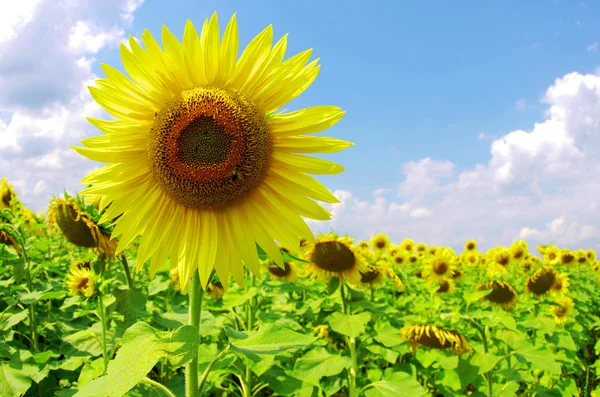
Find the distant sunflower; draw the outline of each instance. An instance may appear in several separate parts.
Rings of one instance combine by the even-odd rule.
[[[395,245],[390,245],[387,251],[387,255],[390,257],[394,257],[399,251],[399,247]]]
[[[513,260],[518,261],[523,260],[528,254],[528,247],[526,242],[522,240],[519,240],[515,242],[509,247],[509,252]]]
[[[590,249],[586,251],[586,256],[588,260],[589,263],[594,263],[596,260],[596,253],[594,250]]]
[[[461,279],[463,277],[464,273],[462,269],[458,266],[456,266],[453,271],[451,277],[451,278],[453,281],[457,281]]]
[[[305,264],[304,269],[307,275],[321,281],[329,282],[333,277],[337,277],[343,282],[349,282],[353,284],[359,283],[361,278],[361,273],[367,272],[368,268],[364,261],[362,255],[358,254],[354,246],[344,243],[343,239],[330,235],[322,235],[313,243],[311,243],[304,258],[310,263]]]
[[[581,249],[577,250],[575,254],[577,263],[581,265],[585,264],[588,260],[586,251],[585,251]]]
[[[400,331],[403,338],[410,342],[413,348],[413,355],[416,351],[417,346],[424,346],[436,349],[452,349],[455,354],[460,355],[471,350],[464,336],[457,332],[443,329],[434,325],[426,324],[410,325],[403,327]]]
[[[295,281],[297,276],[297,272],[296,265],[290,262],[284,262],[284,269],[280,268],[274,261],[269,259],[269,260],[265,261],[266,266],[269,273],[274,277],[281,280],[285,280],[291,282]]]
[[[395,256],[392,257],[392,262],[397,266],[401,266],[406,264],[407,262],[408,264],[408,258],[402,253],[398,252]]]
[[[368,250],[370,249],[370,245],[369,242],[365,241],[360,241],[357,246],[358,249],[361,250]]]
[[[388,236],[384,233],[380,233],[372,237],[371,241],[371,245],[373,249],[377,252],[385,252],[389,246],[390,245],[390,241]]]
[[[360,275],[361,276],[360,283],[363,287],[373,288],[373,285],[383,282],[383,271],[382,266],[369,265],[367,272],[361,272]]]
[[[107,77],[96,81],[97,87],[90,87],[91,96],[116,120],[88,119],[105,134],[83,140],[84,147],[75,148],[82,156],[109,164],[89,174],[83,181],[94,186],[83,190],[83,194],[101,196],[108,207],[103,219],[118,217],[113,236],[120,236],[118,253],[143,231],[137,257],[138,271],[149,258],[151,276],[169,257],[171,266],[178,267],[181,286],[185,287],[197,269],[204,288],[214,268],[225,288],[231,274],[240,285],[244,280],[244,265],[256,275],[260,274],[256,243],[281,266],[283,261],[275,241],[287,247],[298,247],[300,238],[312,241],[314,237],[303,217],[327,221],[332,215],[313,200],[332,203],[340,202],[328,189],[308,174],[338,174],[344,168],[326,160],[303,155],[309,153],[334,153],[349,147],[353,143],[331,138],[309,136],[335,125],[345,113],[336,106],[315,106],[286,113],[277,111],[308,88],[319,73],[318,59],[309,62],[312,51],[308,50],[285,60],[287,34],[273,46],[273,27],[269,26],[251,40],[238,59],[239,38],[235,14],[230,20],[221,38],[218,19],[216,13],[204,23],[199,35],[191,21],[187,21],[181,42],[164,26],[162,32],[162,47],[147,30],[139,41],[130,36],[128,46],[121,44],[121,57],[129,78],[113,67],[101,65]]]
[[[214,300],[218,300],[222,298],[224,295],[225,291],[223,287],[220,283],[210,282],[206,290],[213,298]]]
[[[569,278],[567,274],[563,273],[558,273],[555,277],[554,283],[552,285],[550,289],[550,293],[554,295],[559,296],[567,294],[569,286]]]
[[[427,253],[430,255],[435,255],[437,251],[437,247],[433,246],[431,246],[427,248]]]
[[[567,249],[564,249],[560,251],[559,256],[559,260],[562,265],[569,266],[574,265],[576,262],[576,257],[571,251]]]
[[[477,286],[476,291],[492,290],[489,294],[482,299],[490,302],[507,310],[511,309],[515,305],[518,298],[518,294],[511,285],[503,281],[488,281]]]
[[[550,266],[544,266],[535,271],[531,276],[527,279],[526,284],[527,291],[539,296],[544,294],[550,291],[556,280],[557,274],[554,268]]]
[[[555,303],[558,305],[554,306],[551,306],[550,311],[554,318],[556,323],[560,325],[564,325],[567,321],[573,310],[575,306],[572,299],[566,296],[563,296],[556,299]]]
[[[478,252],[474,251],[466,251],[461,254],[459,258],[461,263],[466,266],[473,267],[478,265],[481,256]]]
[[[450,279],[456,267],[454,258],[449,251],[441,249],[432,257],[425,259],[423,266],[423,271],[422,276],[433,281],[441,282],[446,279]]]
[[[95,276],[92,270],[88,268],[75,266],[70,268],[70,272],[67,277],[67,287],[70,295],[81,295],[87,298],[93,296],[96,290],[96,285]]]
[[[103,231],[100,225],[93,221],[88,213],[82,210],[76,201],[72,198],[53,198],[50,202],[50,206],[48,212],[48,223],[57,225],[68,240],[76,246],[88,248],[93,248],[110,257],[114,256],[117,243],[110,239],[110,235]]]
[[[419,261],[419,257],[418,256],[414,254],[410,254],[408,257],[408,263],[411,264],[415,264]]]
[[[13,187],[5,177],[0,180],[0,209],[11,208],[11,202],[15,199],[16,201],[16,196],[15,191]]]
[[[472,251],[476,251],[478,246],[476,241],[472,239],[469,240],[468,239],[464,245],[464,250],[467,252]]]
[[[415,242],[411,239],[407,239],[409,238],[405,239],[401,242],[400,247],[405,251],[410,253],[414,250],[415,246]]]
[[[454,293],[455,289],[455,284],[454,280],[444,280],[439,283],[439,287],[436,292],[439,293],[447,293],[451,294]]]
[[[542,254],[545,260],[546,260],[552,264],[559,260],[560,250],[555,246],[545,246],[541,251]]]
[[[427,248],[426,244],[422,243],[418,243],[415,247],[415,251],[416,251],[418,255],[423,255],[427,253]]]

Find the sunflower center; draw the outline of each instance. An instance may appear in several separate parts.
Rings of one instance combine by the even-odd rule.
[[[564,317],[567,313],[567,309],[562,306],[560,307],[555,308],[555,313],[557,317]]]
[[[154,176],[164,191],[176,201],[190,208],[215,209],[230,206],[250,192],[261,183],[267,170],[272,148],[269,129],[263,114],[250,102],[234,90],[211,87],[198,87],[183,92],[170,101],[157,115],[150,131],[148,150],[148,156]]]
[[[356,259],[354,253],[343,243],[336,241],[316,242],[310,261],[322,270],[339,273],[352,269],[356,263]]]
[[[472,243],[468,243],[466,248],[468,249],[466,250],[473,250],[474,248],[474,244]]]
[[[84,278],[81,278],[77,286],[78,291],[79,290],[82,290],[88,283],[89,279],[86,277],[82,277]]]
[[[377,241],[376,243],[376,247],[380,249],[383,249],[385,246],[385,242],[383,241]]]
[[[510,259],[507,255],[500,255],[497,259],[497,263],[503,266],[505,266],[509,263]]]
[[[437,261],[434,265],[434,272],[439,275],[442,275],[446,273],[448,269],[448,264],[444,261]]]
[[[361,273],[361,282],[364,283],[369,283],[375,281],[379,275],[380,274],[379,271],[375,270],[371,270],[366,273]]]
[[[549,260],[553,260],[556,259],[556,254],[554,253],[550,253],[548,256]]]
[[[501,283],[493,282],[492,285],[485,285],[484,289],[492,289],[492,292],[486,296],[486,299],[492,302],[501,304],[510,302],[515,296],[514,291],[507,285]]]

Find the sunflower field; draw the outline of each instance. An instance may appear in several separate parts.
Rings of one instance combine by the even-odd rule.
[[[188,20],[181,42],[164,26],[160,44],[148,31],[120,46],[124,72],[102,63],[105,76],[90,87],[90,95],[112,119],[88,119],[100,134],[82,140],[83,146],[72,148],[98,166],[82,178],[83,190],[53,197],[40,214],[27,208],[7,177],[0,179],[0,397],[240,396],[245,397],[282,396],[416,397],[425,396],[593,396],[600,388],[598,374],[600,312],[599,263],[593,250],[571,250],[552,244],[530,248],[524,240],[482,251],[472,239],[459,250],[406,239],[392,242],[384,233],[362,242],[333,232],[314,236],[305,219],[328,221],[332,214],[318,203],[340,202],[321,182],[309,175],[336,175],[345,169],[339,164],[306,154],[330,154],[354,146],[350,141],[315,135],[338,123],[346,113],[338,106],[317,106],[291,111],[281,109],[311,85],[321,69],[310,48],[286,59],[287,34],[273,44],[272,25],[260,32],[238,56],[239,41],[236,15],[231,17],[222,36],[216,13],[205,21],[200,32]]]
[[[2,396],[185,396],[184,372],[191,361],[198,367],[198,395],[221,396],[592,396],[600,383],[596,374],[600,344],[598,337],[600,297],[595,251],[573,251],[542,245],[533,253],[523,241],[479,253],[476,241],[468,241],[460,254],[447,247],[415,244],[410,238],[392,245],[383,233],[368,241],[354,241],[351,237],[328,234],[295,247],[280,247],[285,266],[280,267],[259,249],[260,278],[247,271],[243,285],[231,284],[226,291],[214,273],[201,299],[200,337],[188,320],[187,295],[200,292],[182,289],[178,274],[165,262],[152,277],[146,272],[134,272],[145,264],[137,262],[139,236],[121,253],[115,254],[115,244],[109,240],[110,224],[98,224],[97,203],[84,201],[80,196],[57,198],[50,203],[48,215],[34,214],[21,205],[7,182],[3,181],[3,207],[0,228],[0,352],[0,388]]]

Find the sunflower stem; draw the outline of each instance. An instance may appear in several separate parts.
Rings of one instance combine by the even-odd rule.
[[[488,353],[489,348],[487,339],[486,332],[487,327],[481,326],[476,320],[470,319],[471,322],[476,329],[480,332],[482,339],[485,354]],[[493,369],[488,372],[485,375],[487,385],[488,393],[488,397],[493,397]]]
[[[357,397],[358,393],[356,387],[356,379],[358,371],[358,361],[356,345],[356,339],[353,337],[346,337],[346,341],[350,351],[351,361],[352,365],[348,373],[348,383],[349,397]],[[349,314],[349,308],[346,301],[345,286],[342,282],[340,288],[340,294],[342,302],[342,306],[344,314]]]
[[[254,314],[253,311],[254,302],[254,298],[250,298],[247,303],[246,308],[246,318],[247,332],[252,331],[253,327],[253,318]],[[244,397],[250,397],[253,386],[253,379],[252,372],[249,366],[246,366],[245,371],[245,382],[247,387],[245,390]],[[256,279],[254,274],[250,273],[251,283],[252,289],[255,285]]]
[[[151,379],[146,377],[139,383],[144,383],[150,385],[159,390],[169,397],[175,397],[175,396],[167,387],[162,384]]]
[[[375,302],[375,290],[372,285],[370,289],[371,301],[374,302]]]
[[[123,266],[127,282],[127,284],[130,290],[134,290],[134,283],[131,274],[127,259],[125,255],[126,254],[121,254],[120,259],[121,262]]]
[[[105,308],[103,304],[102,293],[101,289],[98,294],[98,311],[101,323],[102,334],[102,338],[101,342],[102,344],[103,358],[103,375],[105,375],[107,371],[108,363],[107,341],[106,332],[107,327],[106,320]]]
[[[29,292],[33,292],[33,287],[31,275],[31,263],[29,260],[25,246],[25,239],[23,229],[19,227],[18,234],[19,238],[17,243],[20,247],[22,254],[22,258],[24,262],[25,272],[27,285]],[[28,309],[29,319],[31,331],[32,349],[34,353],[38,351],[39,347],[36,329],[37,327],[36,323],[35,308],[34,309],[35,302],[28,305]]]
[[[210,363],[209,365],[203,373],[201,379],[199,387],[199,395],[202,395],[203,390],[206,382],[208,378],[208,376],[216,363],[224,356],[230,351],[230,346],[228,346],[220,352]]]
[[[200,285],[200,281],[198,271],[194,271],[191,281],[188,288],[189,304],[188,312],[189,318],[189,324],[197,328],[199,337],[200,337],[200,325],[202,305],[203,295],[203,290]],[[198,384],[199,378],[199,358],[198,358],[200,342],[199,341],[197,352],[194,358],[186,365],[185,372],[186,397],[199,397],[199,392]]]

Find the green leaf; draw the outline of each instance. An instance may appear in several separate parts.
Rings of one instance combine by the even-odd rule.
[[[345,369],[351,368],[351,358],[346,356],[333,355],[329,353],[323,348],[316,348],[308,352],[294,363],[293,376],[306,382],[311,382],[316,383],[323,377],[337,375]]]
[[[491,289],[489,290],[485,290],[472,292],[463,294],[463,299],[469,304],[473,303],[477,301],[490,294],[493,290]]]
[[[328,321],[332,329],[340,334],[355,338],[364,333],[366,324],[371,320],[371,313],[367,312],[363,312],[359,314],[349,315],[339,312],[334,312],[329,316]]]
[[[491,351],[483,354],[480,353],[476,355],[472,361],[473,364],[479,366],[478,374],[484,374],[488,372],[493,370],[496,365],[501,361],[503,357],[495,355]]]
[[[335,277],[333,277],[330,281],[328,285],[328,295],[331,295],[336,292],[340,285],[340,281],[339,278]]]
[[[370,384],[364,393],[366,397],[425,397],[427,394],[421,385],[413,377],[406,373],[402,372],[395,372],[389,379],[381,380]]]
[[[544,370],[554,374],[561,374],[561,365],[555,361],[554,355],[544,346],[535,346],[531,345],[527,346],[526,345],[518,349],[515,349],[514,354],[520,356],[533,365],[534,368]]]
[[[373,337],[375,340],[381,343],[386,347],[391,347],[399,345],[405,342],[402,338],[399,329],[396,328],[389,325],[380,328],[376,328],[376,333]]]
[[[495,385],[496,390],[494,391],[494,395],[498,397],[516,397],[517,395],[516,393],[519,389],[519,383],[514,381],[513,381],[500,385]]]
[[[8,362],[0,362],[0,389],[2,397],[20,397],[28,390],[32,382],[31,378],[30,378],[19,370],[11,367]]]
[[[123,339],[123,345],[118,351],[115,359],[109,362],[107,374],[93,381],[81,389],[75,396],[82,397],[90,396],[99,397],[121,397],[140,382],[151,370],[161,357],[166,357],[174,368],[184,365],[192,359],[197,353],[199,338],[197,328],[188,325],[181,327],[172,332],[160,331],[154,329],[145,322],[138,322],[126,330]]]
[[[276,324],[266,324],[257,331],[249,333],[242,333],[237,332],[234,338],[237,340],[232,340],[232,328],[226,331],[230,339],[232,350],[241,353],[255,361],[261,359],[256,355],[263,354],[276,354],[288,349],[306,347],[318,339],[315,336],[302,334]],[[236,337],[244,334],[248,336],[242,339]]]
[[[8,331],[10,329],[14,326],[23,321],[28,317],[28,309],[26,309],[19,311],[15,309],[12,309],[0,314],[0,330],[4,331]]]
[[[78,385],[80,388],[88,384],[94,380],[102,375],[104,367],[104,359],[101,357],[93,361],[85,363],[79,375],[78,381]]]
[[[274,366],[260,376],[259,380],[264,383],[268,384],[270,389],[276,393],[283,396],[296,396],[298,391],[303,388],[303,382],[300,380],[287,374],[281,367]]]

